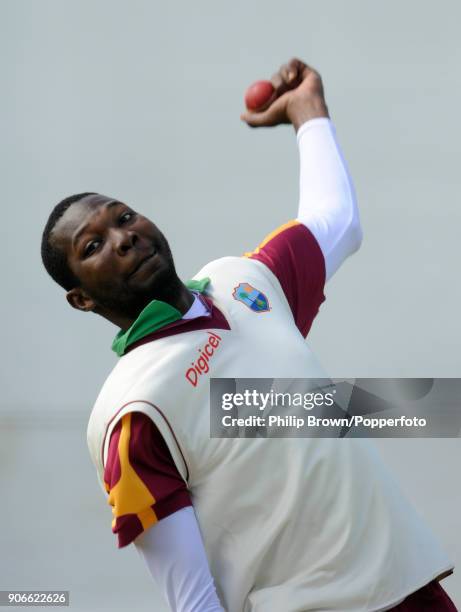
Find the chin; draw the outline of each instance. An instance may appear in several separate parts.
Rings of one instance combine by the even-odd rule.
[[[169,262],[162,262],[144,282],[138,284],[136,288],[133,287],[133,291],[138,295],[142,295],[147,299],[157,299],[165,301],[172,293],[176,295],[180,282],[177,276],[174,266],[169,265]]]

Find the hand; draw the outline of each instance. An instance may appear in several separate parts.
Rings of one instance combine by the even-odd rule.
[[[276,97],[267,109],[257,112],[247,111],[239,117],[251,127],[265,127],[274,126],[285,123],[292,123],[296,131],[307,120],[318,117],[329,117],[328,110],[325,100],[322,81],[319,73],[300,60],[293,57],[287,64],[282,65],[278,72],[272,76],[271,81],[275,89]]]

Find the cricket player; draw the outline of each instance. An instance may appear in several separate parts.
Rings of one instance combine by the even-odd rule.
[[[112,527],[120,548],[134,542],[172,610],[183,612],[271,612],[452,611],[457,610],[438,582],[453,571],[453,564],[415,510],[409,505],[368,440],[320,438],[210,438],[209,403],[209,378],[315,377],[324,376],[305,339],[324,298],[324,284],[335,274],[345,259],[359,248],[362,236],[354,189],[330,119],[319,74],[299,59],[292,59],[271,78],[277,94],[267,110],[242,114],[242,120],[254,128],[288,123],[294,127],[300,158],[300,197],[296,218],[273,231],[253,252],[211,261],[185,284],[177,276],[168,242],[156,225],[119,199],[88,192],[66,198],[53,209],[42,237],[42,258],[47,271],[64,288],[71,307],[103,316],[119,329],[112,346],[120,359],[103,386],[88,422],[89,450],[113,513]],[[281,202],[290,217],[290,203]],[[190,236],[189,248],[194,249],[194,236]]]

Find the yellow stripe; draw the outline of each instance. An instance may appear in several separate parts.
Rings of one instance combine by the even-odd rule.
[[[158,521],[156,514],[152,508],[148,508],[141,512],[137,515],[139,519],[142,524],[144,531],[150,527]]]
[[[269,242],[278,235],[284,231],[290,228],[300,224],[298,220],[292,220],[280,226],[272,232],[266,236],[262,242],[258,246],[254,251],[244,253],[244,257],[250,257],[259,253],[260,249],[261,249]]]
[[[150,526],[158,519],[151,507],[155,503],[155,499],[145,484],[132,467],[129,461],[129,447],[131,428],[131,413],[122,417],[122,426],[118,446],[118,452],[121,472],[120,478],[114,487],[110,491],[108,502],[113,507],[112,512],[115,519],[127,514],[133,514],[142,515],[143,519],[140,518],[141,522],[146,521]]]

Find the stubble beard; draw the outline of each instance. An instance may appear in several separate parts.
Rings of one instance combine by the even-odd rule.
[[[92,295],[99,309],[121,316],[125,318],[136,319],[144,308],[153,300],[160,300],[171,304],[176,302],[180,295],[182,283],[177,275],[174,264],[172,253],[166,238],[163,235],[160,241],[161,253],[166,263],[162,269],[156,271],[152,276],[152,281],[145,287],[141,288],[131,287],[125,283],[110,294],[105,293],[101,295]]]

